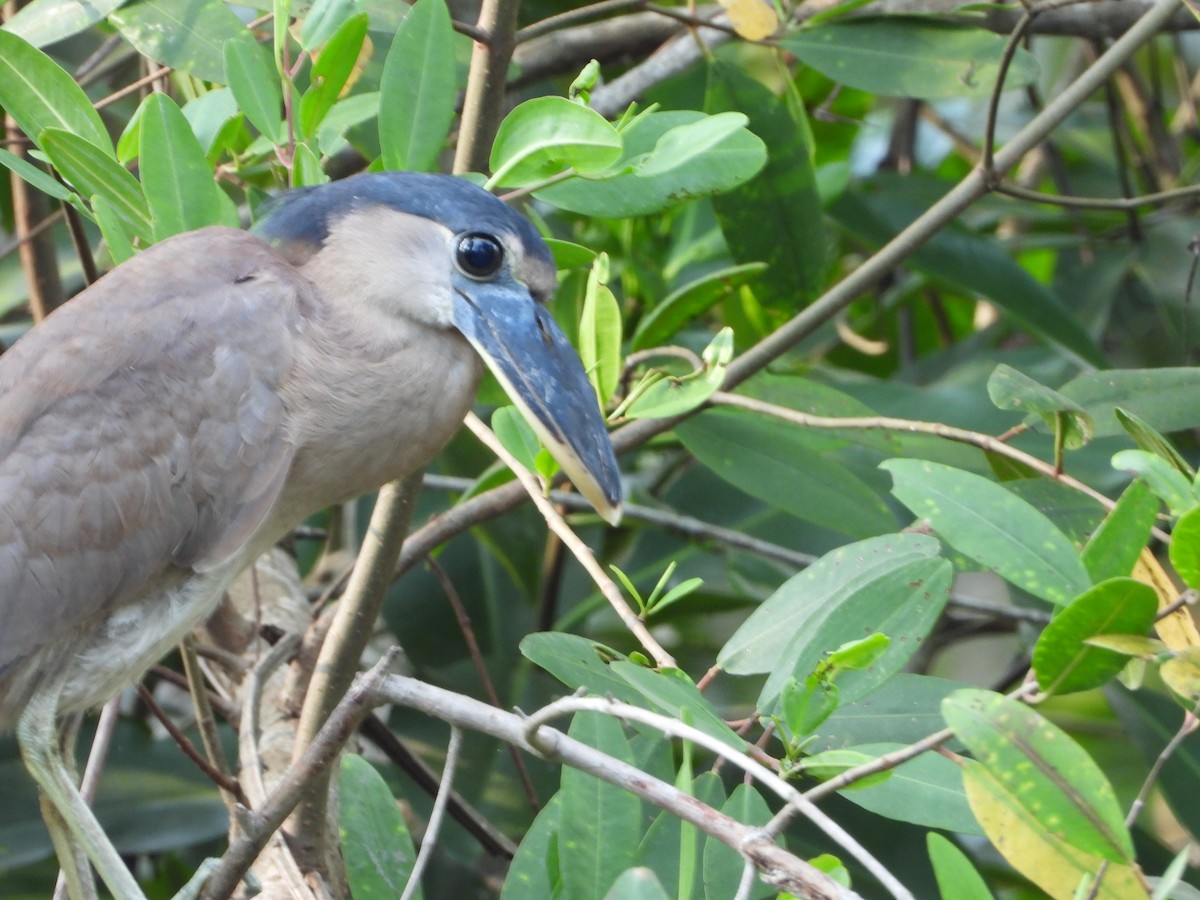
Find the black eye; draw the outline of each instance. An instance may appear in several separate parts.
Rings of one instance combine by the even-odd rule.
[[[493,275],[501,268],[504,258],[503,248],[497,239],[489,235],[480,233],[470,233],[459,236],[456,251],[456,262],[461,271],[470,277],[480,279],[487,278]]]

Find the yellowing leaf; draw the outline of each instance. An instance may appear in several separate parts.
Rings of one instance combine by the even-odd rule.
[[[1185,605],[1155,622],[1155,631],[1171,650],[1178,651],[1200,646],[1200,633],[1188,609]],[[1178,598],[1179,593],[1169,577],[1152,553],[1148,549],[1144,549],[1134,567],[1133,577],[1150,585],[1157,592],[1160,611],[1169,606]]]
[[[779,28],[779,21],[773,6],[763,0],[719,0],[728,17],[730,25],[740,37],[752,41],[760,41],[772,35]]]
[[[1011,865],[1056,900],[1071,900],[1083,878],[1094,878],[1104,861],[1100,857],[1085,853],[1054,837],[1042,822],[1037,819],[978,762],[968,760],[963,770],[964,788],[973,813],[996,848]],[[1110,862],[1095,897],[1099,900],[1134,900],[1147,897],[1148,892],[1136,868]]]

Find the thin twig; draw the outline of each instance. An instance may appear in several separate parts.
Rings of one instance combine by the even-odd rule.
[[[445,814],[448,797],[451,795],[454,775],[458,765],[461,753],[463,733],[459,728],[452,725],[441,782],[431,813],[425,835],[406,886],[400,900],[410,900],[419,889],[421,877],[432,855]]]
[[[644,622],[633,612],[616,585],[595,559],[590,548],[570,528],[551,502],[544,497],[538,479],[508,452],[490,429],[473,413],[468,413],[465,422],[469,429],[512,470],[545,519],[549,528],[562,539],[564,544],[575,556],[625,625],[661,668],[676,668],[675,660],[650,633]]]

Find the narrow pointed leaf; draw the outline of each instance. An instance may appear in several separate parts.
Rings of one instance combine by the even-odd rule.
[[[1093,582],[1098,583],[1110,578],[1129,576],[1147,542],[1159,508],[1159,502],[1144,481],[1137,479],[1130,484],[1090,538],[1081,553],[1081,558]]]
[[[357,754],[346,754],[342,759],[339,780],[340,794],[344,801],[339,804],[341,852],[346,864],[346,875],[355,900],[383,900],[400,896],[410,876],[415,859],[413,844],[403,815],[386,782],[370,763]]]
[[[182,113],[172,100],[163,93],[153,93],[145,100],[141,119],[139,160],[143,187],[153,219],[156,239],[222,222],[222,210],[211,168],[200,145]]]
[[[48,56],[8,30],[0,29],[0,104],[29,138],[40,144],[41,134],[49,127],[74,134],[108,156],[113,156],[112,142],[99,116],[88,97],[71,76]]]
[[[965,854],[947,838],[935,832],[930,832],[927,836],[927,847],[942,900],[993,900],[992,895],[983,879]]]
[[[136,179],[112,157],[89,142],[73,133],[52,128],[44,131],[40,139],[43,148],[52,163],[69,183],[83,196],[101,195],[112,204],[113,211],[129,229],[131,234],[150,244],[153,231],[145,198]]]
[[[307,138],[314,138],[322,121],[339,97],[357,67],[367,33],[368,17],[364,12],[347,20],[329,40],[316,56],[310,76],[310,85],[301,98],[299,120],[301,133]]]
[[[410,8],[395,35],[386,60],[380,85],[381,101],[379,119],[379,132],[384,168],[432,172],[437,166],[437,157],[448,135],[454,114],[456,88],[455,37],[445,0],[420,0]]]
[[[142,54],[161,63],[208,81],[227,83],[224,67],[224,47],[230,41],[253,41],[242,20],[221,0],[137,0],[120,8],[109,17],[126,39]]]
[[[224,48],[224,63],[227,81],[240,109],[259,132],[274,143],[282,143],[284,139],[282,116],[282,91],[279,74],[272,64],[267,48],[253,41],[229,41]]]

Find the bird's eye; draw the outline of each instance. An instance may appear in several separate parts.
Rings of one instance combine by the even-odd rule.
[[[480,233],[469,233],[459,236],[456,251],[456,262],[462,272],[472,278],[483,279],[492,276],[501,268],[504,258],[503,248],[497,239],[489,235]]]

